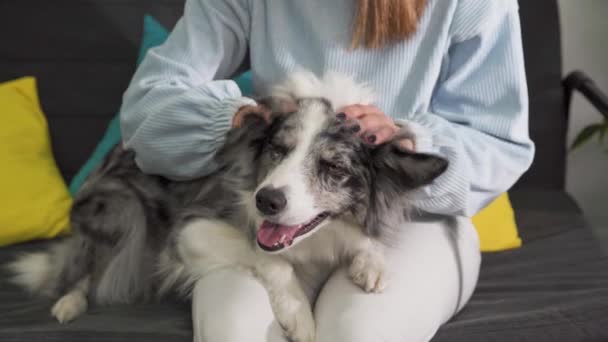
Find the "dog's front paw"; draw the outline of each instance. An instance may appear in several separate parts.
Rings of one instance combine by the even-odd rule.
[[[254,271],[256,275],[264,284],[268,292],[271,305],[277,321],[283,330],[285,336],[289,341],[296,342],[314,342],[315,338],[315,324],[312,309],[309,298],[303,290],[291,264],[282,259],[274,257],[269,258],[265,257],[262,261],[258,261]]]
[[[275,296],[272,299],[276,317],[278,322],[283,330],[286,338],[292,342],[313,342],[315,339],[315,324],[311,308],[308,301],[299,300],[292,298],[279,296]]]
[[[315,338],[315,326],[314,319],[312,313],[308,310],[298,310],[294,316],[293,319],[289,319],[290,322],[289,326],[283,326],[285,334],[289,341],[294,342],[314,342]]]
[[[51,314],[61,323],[66,323],[74,319],[85,312],[87,309],[87,300],[84,295],[80,292],[70,292],[59,299],[51,309]]]
[[[388,281],[388,276],[386,271],[384,258],[382,254],[375,252],[361,252],[354,256],[349,269],[349,274],[353,282],[367,292],[372,292],[376,293],[381,292],[385,289]]]

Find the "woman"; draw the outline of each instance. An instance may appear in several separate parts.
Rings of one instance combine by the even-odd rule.
[[[147,173],[161,174],[174,179],[188,179],[206,174],[215,169],[211,159],[228,129],[257,104],[252,99],[243,97],[234,81],[227,80],[249,56],[255,91],[261,93],[299,67],[320,75],[328,69],[347,73],[371,85],[380,97],[375,106],[351,105],[341,109],[339,115],[358,119],[360,132],[370,143],[382,143],[395,132],[398,123],[410,126],[417,133],[414,141],[406,144],[417,151],[437,153],[450,160],[450,168],[433,184],[417,194],[414,205],[424,214],[413,227],[404,227],[399,247],[389,256],[389,265],[397,274],[381,295],[364,295],[341,271],[333,275],[324,287],[315,306],[318,341],[392,341],[396,342],[429,340],[439,327],[461,309],[470,297],[477,281],[480,259],[477,234],[468,218],[510,187],[530,165],[534,151],[527,128],[527,91],[516,0],[318,0],[296,1],[266,0],[188,0],[184,15],[165,44],[149,52],[125,95],[121,118],[125,144],[136,151],[138,165]],[[249,276],[224,269],[199,280],[193,298],[195,340],[216,342],[281,340],[264,289]]]

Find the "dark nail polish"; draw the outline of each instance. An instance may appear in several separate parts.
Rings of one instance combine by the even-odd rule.
[[[351,129],[353,133],[356,133],[360,131],[361,129],[360,125],[356,124],[357,125],[354,125]]]
[[[339,113],[335,116],[340,120],[344,120],[346,118],[346,114],[344,113]]]
[[[375,144],[376,139],[377,139],[375,135],[370,135],[367,139],[369,142],[373,144],[374,142]]]

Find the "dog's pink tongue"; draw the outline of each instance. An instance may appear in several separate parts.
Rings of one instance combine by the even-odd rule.
[[[287,246],[292,245],[294,237],[301,225],[291,226],[286,226],[266,221],[264,221],[259,228],[257,234],[257,239],[260,244],[269,248],[274,246],[277,244]]]

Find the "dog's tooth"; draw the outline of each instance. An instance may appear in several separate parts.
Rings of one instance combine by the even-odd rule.
[[[280,240],[279,243],[282,244],[283,244],[286,238],[286,235],[282,235]]]

